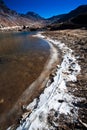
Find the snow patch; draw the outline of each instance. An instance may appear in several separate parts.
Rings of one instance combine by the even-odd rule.
[[[22,29],[24,27],[22,26],[12,26],[10,27],[9,25],[8,27],[4,27],[0,28],[0,30],[4,31],[5,30],[9,30],[18,29]]]

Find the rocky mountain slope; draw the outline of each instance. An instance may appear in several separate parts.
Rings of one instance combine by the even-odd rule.
[[[51,24],[59,20],[65,16],[67,14],[60,14],[62,15],[57,15],[49,18],[47,19],[49,22]]]
[[[4,27],[13,26],[22,26],[23,25],[31,27],[35,27],[35,28],[39,27],[43,27],[45,24],[45,20],[37,14],[33,13],[34,12],[29,12],[26,14],[25,15],[19,14],[17,12],[10,9],[6,6],[3,0],[0,0],[0,28]]]
[[[32,20],[34,21],[38,20],[36,21],[44,20],[46,20],[39,15],[34,12],[28,12],[25,14],[21,14],[21,16]]]

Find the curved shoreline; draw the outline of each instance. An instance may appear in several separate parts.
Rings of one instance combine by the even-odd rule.
[[[26,113],[22,116],[22,120],[20,121],[21,125],[18,126],[17,130],[30,129],[28,130],[37,129],[52,129],[54,130],[59,127],[59,123],[58,120],[61,121],[61,116],[65,115],[63,116],[67,119],[65,120],[69,120],[73,123],[77,120],[78,114],[78,108],[74,106],[73,102],[76,102],[82,99],[80,99],[69,93],[68,89],[67,88],[67,84],[70,80],[70,82],[74,82],[77,81],[77,75],[78,75],[80,71],[80,67],[74,55],[73,56],[73,51],[65,45],[65,44],[55,40],[49,39],[51,38],[45,38],[50,42],[57,46],[59,48],[60,48],[63,54],[63,59],[61,65],[57,68],[56,73],[57,74],[53,77],[53,81],[49,86],[47,83],[47,87],[43,90],[45,91],[39,96],[39,98],[33,100],[33,102],[26,108],[31,111]],[[72,109],[73,111],[73,112],[71,111]]]
[[[30,101],[28,100],[32,97],[33,93],[37,91],[37,89],[39,89],[39,95],[41,93],[40,91],[44,91],[42,90],[44,89],[47,82],[49,78],[49,76],[52,72],[54,68],[55,68],[59,61],[58,60],[58,52],[56,48],[53,46],[55,45],[53,45],[48,41],[47,41],[50,46],[50,54],[49,58],[46,63],[44,68],[39,77],[26,89],[21,96],[13,108],[11,112],[13,112],[15,110],[20,109],[23,105],[27,105]],[[34,96],[32,100],[36,97],[37,96]],[[35,95],[38,95],[39,96],[38,94]]]
[[[25,105],[27,101],[28,103],[29,97],[30,99],[33,92],[34,91],[38,88],[39,84],[40,86],[39,90],[41,88],[42,90],[45,86],[45,85],[47,82],[49,78],[49,74],[51,74],[54,68],[55,68],[59,61],[58,60],[58,53],[56,48],[48,41],[48,43],[50,46],[50,54],[49,58],[46,63],[44,68],[39,77],[26,89],[20,98],[17,102],[15,106],[17,105],[17,107],[20,103],[21,107],[24,103]]]
[[[20,117],[23,113],[23,108],[22,110],[23,106],[29,105],[28,104],[33,101],[33,99],[39,96],[44,89],[48,80],[49,80],[50,75],[54,70],[55,69],[57,64],[58,64],[60,59],[58,58],[59,56],[58,52],[58,48],[57,48],[47,40],[46,40],[50,46],[50,55],[45,65],[43,70],[38,78],[26,89],[16,103],[8,114],[7,119],[8,121],[9,119],[11,123],[11,120],[9,118],[13,119],[13,120],[17,118],[18,121],[18,116],[20,119]],[[42,38],[42,36],[34,35],[34,37],[38,37]]]
[[[30,129],[36,129],[34,130],[41,128],[40,129],[44,128],[51,129],[47,127],[49,127],[53,128],[55,130],[55,128],[59,128],[59,129],[63,128],[67,129],[68,128],[77,128],[77,125],[80,125],[80,127],[83,128],[81,125],[82,124],[85,124],[80,120],[79,119],[79,113],[80,109],[74,104],[78,104],[78,102],[84,103],[84,99],[85,101],[86,99],[79,97],[75,95],[74,94],[75,91],[78,91],[77,81],[80,73],[81,69],[79,65],[81,62],[80,63],[76,60],[79,58],[76,54],[79,54],[78,49],[78,43],[75,47],[77,48],[74,48],[74,43],[72,44],[70,43],[72,39],[68,39],[68,41],[68,43],[66,42],[67,40],[63,39],[63,37],[60,38],[61,37],[57,34],[61,34],[60,32],[56,34],[58,35],[53,35],[51,34],[50,36],[46,34],[44,34],[49,41],[58,46],[58,49],[59,47],[62,53],[62,58],[61,67],[59,64],[56,71],[56,75],[54,77],[54,82],[49,86],[48,84],[44,91],[40,96],[39,98],[33,100],[33,102],[28,105],[26,109],[31,110],[29,114],[29,111],[25,112],[22,116],[22,118],[20,121],[20,125],[18,126],[17,130],[21,129],[21,130],[25,128]],[[13,127],[9,127],[9,130],[11,130],[11,128],[14,128],[14,125]],[[79,42],[77,38],[76,40]],[[76,52],[72,51],[75,50]],[[58,38],[55,37],[59,36],[58,37]],[[70,49],[71,47],[72,49],[72,50]],[[69,44],[68,46],[66,45]],[[69,46],[70,48],[67,47]],[[63,34],[61,35],[63,36]],[[82,65],[81,67],[83,67]],[[80,124],[78,123],[82,123]],[[71,127],[70,125],[71,123]],[[82,125],[84,126],[86,125]],[[75,42],[75,39],[74,40]]]

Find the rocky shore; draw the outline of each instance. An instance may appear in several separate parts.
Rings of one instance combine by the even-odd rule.
[[[77,130],[82,130],[86,129],[87,125],[86,120],[86,105],[87,107],[86,98],[86,91],[83,93],[84,86],[83,88],[83,82],[86,83],[86,76],[84,79],[83,71],[80,72],[80,65],[83,70],[85,66],[82,63],[82,55],[81,48],[83,48],[82,44],[79,45],[80,40],[83,40],[85,45],[84,46],[86,49],[86,31],[84,30],[62,30],[64,31],[60,31],[46,32],[42,34],[45,35],[45,39],[58,48],[60,48],[62,55],[61,53],[62,58],[61,63],[57,66],[56,70],[51,77],[52,78],[49,78],[44,90],[39,97],[34,99],[32,103],[31,103],[25,108],[30,112],[27,112],[22,115],[22,119],[20,120],[20,124],[17,130],[28,129],[30,130],[35,129],[33,130],[41,129],[50,130],[48,129],[57,130],[72,130],[70,129]],[[85,56],[85,52],[83,50],[84,54]],[[85,87],[86,90],[86,86],[85,85]],[[86,65],[86,60],[85,63]]]
[[[73,52],[75,56],[76,57],[77,57],[78,62],[81,67],[81,71],[77,78],[77,81],[73,83],[71,82],[67,82],[68,91],[72,94],[79,98],[83,98],[84,100],[76,102],[78,103],[73,102],[74,106],[78,108],[78,117],[76,122],[75,123],[71,123],[68,119],[67,121],[66,118],[67,117],[61,116],[60,122],[60,126],[57,128],[60,130],[64,129],[65,130],[83,130],[87,129],[87,30],[84,30],[79,29],[75,30],[70,30],[54,31],[49,31],[44,33],[44,34],[46,37],[50,37],[51,39],[61,41],[61,42],[66,44],[67,46],[73,50],[75,51]]]
[[[59,45],[62,50],[64,51],[59,51],[61,56],[60,57],[60,58],[64,56],[63,62],[66,62],[65,69],[63,67],[63,71],[62,68],[63,66],[58,67],[58,71],[57,73],[57,68],[49,71],[52,72],[47,74],[42,72],[42,74],[43,74],[50,75],[45,78],[44,75],[41,77],[40,75],[40,79],[44,78],[41,89],[37,91],[36,96],[34,93],[34,97],[32,97],[33,100],[35,96],[36,97],[37,97],[29,106],[25,107],[23,105],[23,110],[25,110],[25,111],[20,121],[20,125],[18,128],[14,126],[9,128],[9,130],[14,129],[21,130],[26,128],[31,129],[44,128],[48,130],[48,127],[53,130],[85,130],[87,127],[87,101],[87,94],[86,96],[87,90],[87,67],[86,69],[87,63],[87,58],[86,54],[87,48],[87,35],[86,37],[87,31],[85,30],[81,30],[77,29],[79,30],[73,30],[53,31],[48,31],[43,33],[43,34],[51,43],[55,42],[54,46],[56,47],[56,42],[54,41],[59,41]],[[51,84],[55,84],[56,80],[56,75],[54,74],[57,74],[57,76],[61,75],[62,73],[65,75],[65,79],[63,76],[63,80],[64,84],[61,84],[62,80],[58,79],[57,83],[60,82],[60,83],[59,87],[55,86],[55,90],[53,86],[52,94],[51,91],[53,85]],[[20,98],[18,102],[16,105],[16,107],[19,102],[24,101],[25,103],[25,97],[30,98],[28,94],[26,95],[27,90],[22,97],[20,101]],[[74,75],[72,75],[78,73],[79,67],[76,62],[77,59],[77,61],[81,68],[81,69],[76,81]],[[58,104],[62,104],[59,107],[59,114],[57,113],[55,109],[50,109],[51,108],[49,107],[56,108]],[[68,51],[70,51],[67,47],[71,48],[73,50],[72,54],[69,54],[65,56],[63,55],[69,53]],[[38,123],[36,122],[41,123],[41,127],[39,124],[36,126],[34,126]],[[48,86],[43,92],[45,85]],[[47,97],[46,97],[45,92],[48,92]],[[64,43],[64,49],[61,43]],[[41,92],[42,91],[43,93],[39,96],[41,97],[38,97]],[[58,103],[56,105],[56,103],[57,98],[58,99]],[[56,68],[54,64],[52,68]],[[76,60],[74,59],[73,54],[76,58]],[[35,87],[36,83],[32,85]],[[46,111],[47,115],[44,115]],[[49,95],[51,92],[51,96],[49,96]],[[67,64],[69,61],[69,65]],[[57,92],[58,90],[58,94],[56,94]],[[61,63],[58,61],[59,64]],[[61,64],[62,66],[64,63]],[[71,75],[71,78],[69,78],[70,76]],[[45,100],[43,99],[48,98]],[[67,73],[71,72],[70,73],[70,74]],[[74,81],[74,82],[71,81],[75,80]],[[45,109],[49,109],[49,110],[47,110]],[[69,57],[70,59],[67,58]],[[65,83],[66,83],[66,87],[65,84]],[[42,108],[41,106],[42,103]]]

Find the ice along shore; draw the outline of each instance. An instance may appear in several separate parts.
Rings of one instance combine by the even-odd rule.
[[[50,47],[50,54],[47,60],[47,62],[46,62],[42,72],[38,78],[28,87],[20,97],[16,103],[11,110],[9,114],[8,112],[8,116],[9,118],[11,114],[13,117],[11,117],[12,119],[18,117],[20,117],[23,113],[24,112],[23,108],[27,105],[32,101],[33,101],[34,98],[39,97],[39,96],[43,91],[48,81],[49,77],[51,78],[51,74],[54,73],[57,63],[58,65],[60,61],[60,55],[58,49],[53,45],[49,42],[48,43]],[[37,34],[38,35],[32,35],[32,37],[38,37],[42,39],[42,36]]]
[[[30,130],[35,129],[33,130],[41,129],[39,130],[45,129],[47,130],[52,129],[54,130],[58,128],[61,122],[61,117],[65,116],[67,121],[69,121],[72,123],[76,121],[78,116],[78,108],[73,105],[73,102],[76,102],[83,99],[79,98],[78,98],[71,94],[68,90],[66,85],[68,81],[70,81],[74,82],[77,80],[77,76],[80,72],[80,66],[79,66],[77,61],[73,54],[73,51],[64,44],[59,41],[50,39],[51,38],[43,37],[42,35],[38,34],[37,36],[45,38],[49,43],[53,44],[57,48],[61,50],[62,54],[62,59],[63,59],[61,63],[57,65],[55,74],[53,75],[51,79],[47,78],[47,81],[45,77],[44,77],[46,81],[44,85],[45,85],[45,88],[43,92],[39,97],[34,99],[32,103],[31,103],[26,107],[27,111],[22,115],[22,119],[20,120],[20,124],[17,130],[21,130],[25,129]],[[52,52],[52,53],[57,55],[53,56],[53,59],[58,58],[57,53],[58,53],[56,49],[56,53]],[[49,65],[49,67],[47,66],[48,69],[52,63],[54,61],[52,60]],[[27,94],[28,95],[24,94],[29,97],[29,95]],[[41,76],[40,79],[42,79]],[[12,127],[8,128],[11,129],[11,128]]]

